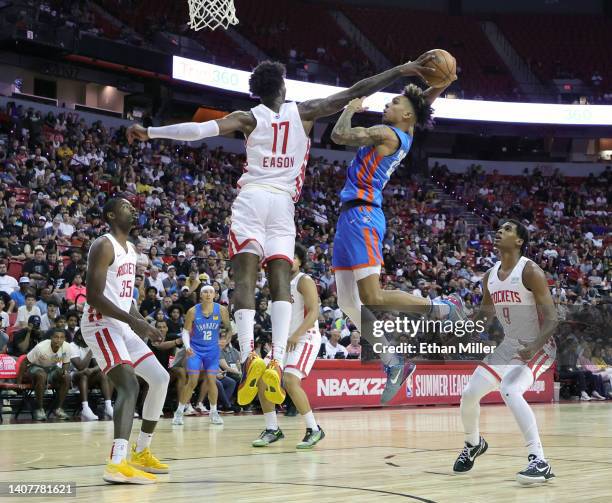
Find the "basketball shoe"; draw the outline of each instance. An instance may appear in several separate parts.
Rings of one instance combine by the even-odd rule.
[[[454,473],[463,473],[472,469],[475,459],[486,452],[488,448],[488,444],[481,436],[478,445],[473,446],[466,442],[464,448],[455,462],[453,469]]]
[[[239,405],[246,405],[252,402],[258,391],[258,382],[266,370],[266,366],[263,360],[255,352],[251,352],[243,367],[243,378],[239,386],[237,394],[237,401]]]
[[[131,454],[128,463],[134,467],[147,473],[160,474],[165,474],[169,472],[169,468],[167,464],[161,463],[151,452],[149,448],[145,448],[142,452],[136,453],[136,444],[132,444]]]
[[[123,459],[120,463],[116,464],[109,461],[106,466],[104,471],[103,478],[106,482],[132,484],[154,484],[157,480],[154,474],[147,473],[128,464],[127,460]]]
[[[404,382],[413,374],[416,368],[415,364],[406,360],[405,362],[393,365],[388,365],[384,366],[384,370],[387,376],[386,384],[381,397],[381,403],[385,404],[392,400],[399,391]]]
[[[271,360],[267,368],[263,374],[262,379],[266,385],[266,389],[264,391],[264,395],[266,399],[275,404],[281,404],[284,402],[286,395],[285,391],[282,387],[282,370],[279,364],[276,360]]]
[[[517,481],[523,485],[527,485],[543,483],[555,477],[548,462],[544,459],[540,458],[533,454],[528,455],[529,463],[525,470],[522,471],[517,474]]]
[[[301,450],[304,449],[312,449],[321,439],[325,438],[325,434],[323,430],[319,427],[318,431],[314,431],[310,428],[306,428],[306,434],[302,441],[296,445],[296,448]]]
[[[259,438],[253,441],[252,444],[253,447],[264,447],[279,440],[285,438],[283,433],[279,428],[275,430],[266,429],[262,431]]]

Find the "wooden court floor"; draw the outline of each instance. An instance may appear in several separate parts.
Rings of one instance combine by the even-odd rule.
[[[267,448],[252,448],[250,443],[262,429],[263,416],[224,416],[225,426],[212,426],[206,417],[187,418],[183,427],[172,426],[169,418],[161,421],[153,441],[153,453],[170,464],[171,474],[160,476],[155,486],[113,486],[102,482],[101,475],[112,437],[112,422],[88,423],[7,424],[0,426],[0,481],[42,482],[75,481],[77,485],[76,498],[0,497],[3,502],[56,502],[137,503],[181,501],[224,502],[334,502],[411,501],[448,503],[497,502],[557,503],[568,502],[610,502],[612,498],[612,402],[534,405],[546,453],[558,478],[543,486],[523,487],[515,483],[514,474],[526,466],[526,454],[521,437],[510,413],[504,406],[482,406],[482,431],[490,446],[489,451],[479,459],[470,474],[458,476],[452,473],[452,465],[463,443],[458,407],[431,407],[319,412],[318,419],[328,436],[313,450],[299,452],[293,449],[304,433],[301,418],[279,418],[285,439]],[[140,424],[136,420],[134,434]]]

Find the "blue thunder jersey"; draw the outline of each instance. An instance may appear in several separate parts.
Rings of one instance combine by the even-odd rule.
[[[219,351],[219,344],[218,344],[220,328],[222,323],[221,317],[220,306],[218,303],[214,303],[212,312],[210,316],[206,317],[202,310],[202,304],[195,305],[195,315],[190,336],[190,344],[195,353],[199,353],[215,351]]]
[[[356,156],[348,167],[346,181],[340,195],[342,203],[358,199],[369,202],[378,207],[382,207],[382,191],[399,164],[408,153],[412,143],[412,137],[407,133],[395,127],[388,126],[395,132],[400,142],[398,149],[391,155],[382,157],[376,151],[376,146],[364,146],[359,148]]]

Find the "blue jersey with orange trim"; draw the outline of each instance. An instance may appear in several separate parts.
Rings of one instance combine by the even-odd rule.
[[[409,134],[393,126],[388,126],[395,132],[400,142],[398,149],[390,156],[380,156],[376,151],[376,146],[364,146],[359,148],[356,156],[348,167],[346,181],[340,195],[341,202],[346,202],[358,199],[370,202],[377,206],[382,206],[382,192],[394,171],[410,150],[412,138]]]
[[[190,337],[190,344],[194,351],[199,353],[219,350],[218,342],[220,329],[222,321],[221,317],[220,306],[218,303],[214,303],[212,312],[209,316],[205,316],[202,310],[202,304],[195,305],[195,314]]]

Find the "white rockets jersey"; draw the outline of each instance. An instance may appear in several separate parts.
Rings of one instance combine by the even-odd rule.
[[[301,325],[304,320],[306,315],[304,299],[302,295],[298,290],[298,284],[301,278],[305,276],[305,273],[298,273],[293,279],[290,284],[290,288],[292,303],[291,321],[289,335],[293,334],[297,328]],[[318,333],[319,331],[318,318],[312,328],[308,330],[300,340],[300,342],[309,338],[312,333]]]
[[[487,285],[491,298],[494,304],[497,318],[502,325],[506,340],[518,343],[518,341],[532,342],[538,337],[540,330],[540,321],[534,296],[532,292],[525,287],[522,277],[524,268],[531,260],[525,257],[521,257],[508,277],[502,282],[497,275],[502,262],[496,262],[489,275]]]
[[[134,289],[137,258],[137,254],[134,247],[131,243],[127,242],[127,252],[117,240],[109,233],[102,237],[106,237],[112,244],[114,251],[114,259],[112,264],[108,267],[104,291],[104,296],[111,302],[125,312],[129,312],[133,301],[133,289]],[[95,323],[101,321],[103,316],[96,312],[94,308],[87,304],[84,306],[83,323]],[[112,320],[119,323],[119,320]]]
[[[295,201],[299,200],[304,181],[310,146],[310,141],[305,133],[296,103],[290,102],[282,104],[278,114],[262,104],[250,109],[258,124],[249,136],[246,143],[247,162],[243,174],[238,182],[238,190],[242,189],[249,184],[253,184],[269,186],[289,193]]]

